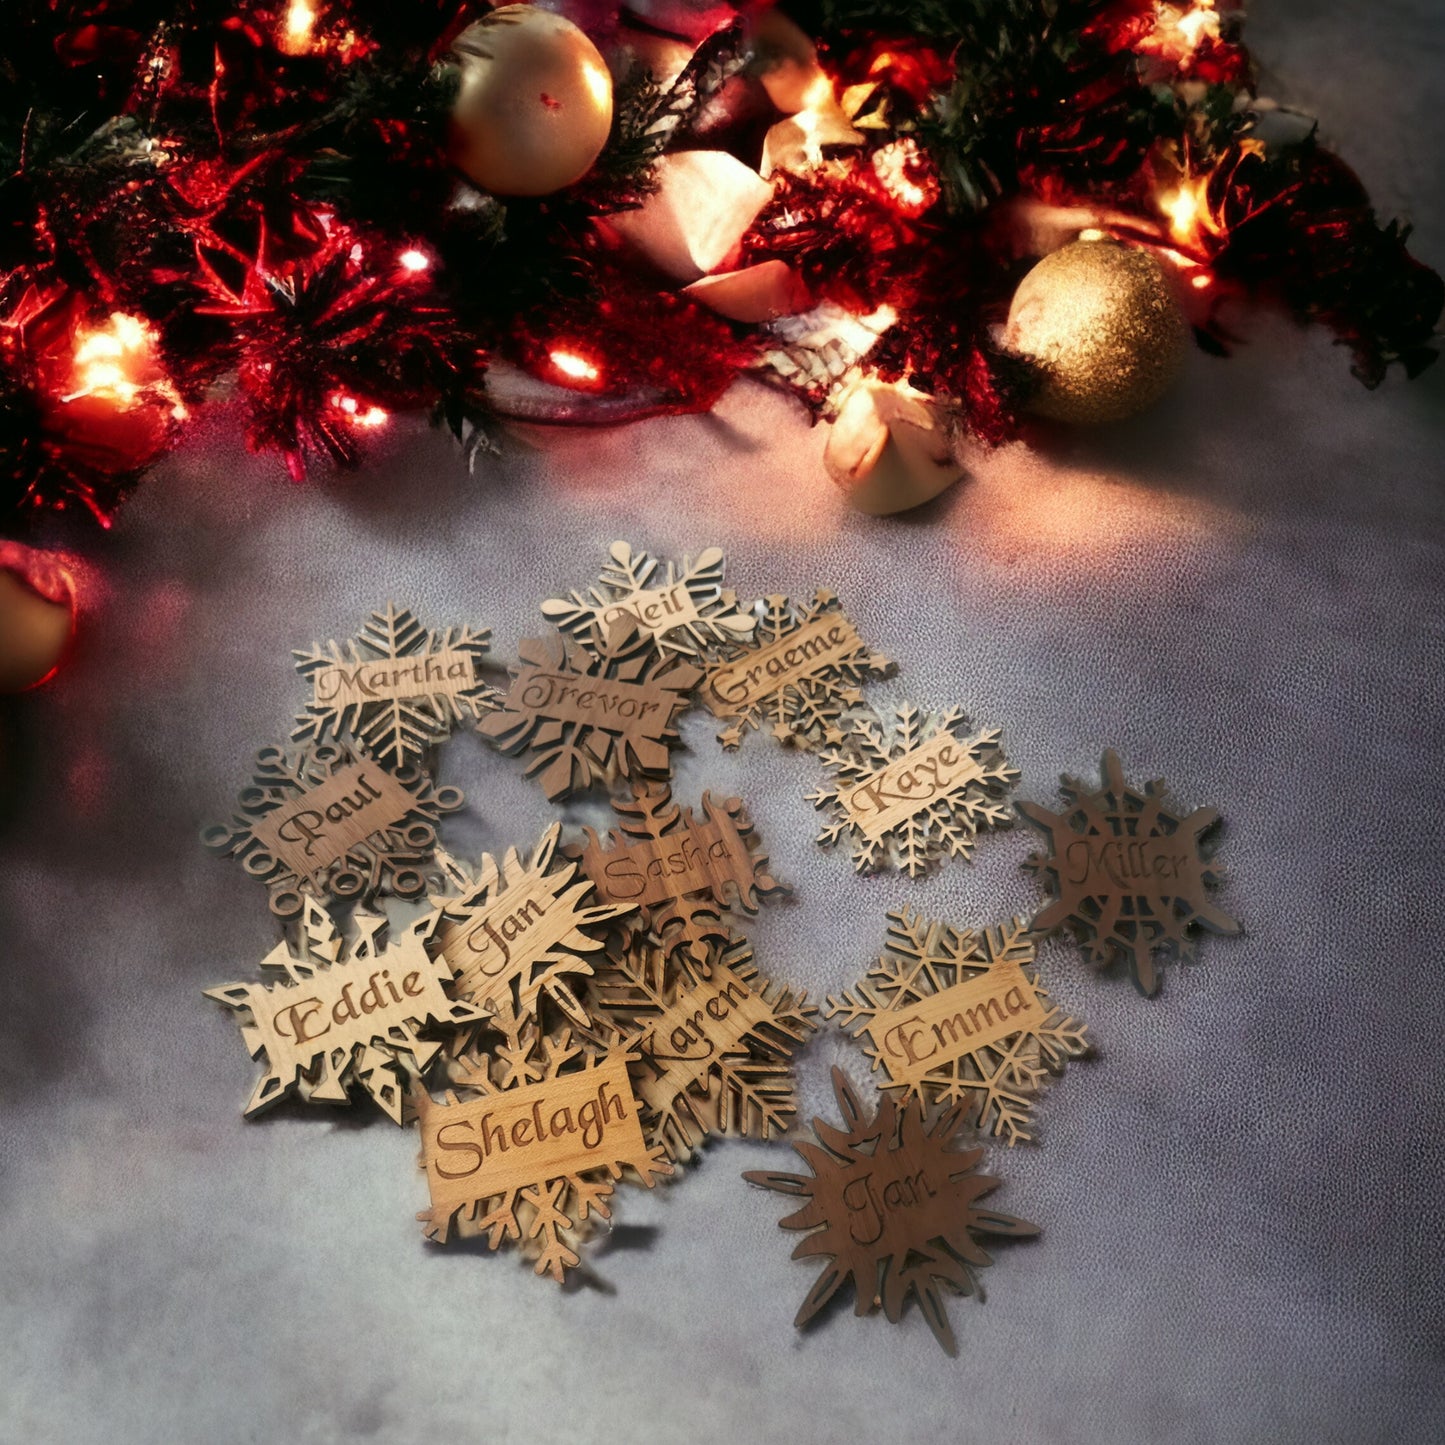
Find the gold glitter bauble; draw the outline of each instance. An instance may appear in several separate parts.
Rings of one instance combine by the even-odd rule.
[[[452,44],[453,58],[461,74],[451,114],[449,152],[452,162],[481,189],[503,196],[541,196],[575,183],[590,170],[609,137],[613,113],[613,86],[605,61],[586,34],[567,19],[525,3],[504,6],[465,29]]]
[[[1029,408],[1038,415],[1065,422],[1094,423],[1120,420],[1140,412],[1156,401],[1180,375],[1189,331],[1162,266],[1150,251],[1109,240],[1078,240],[1044,258],[1022,279],[1011,304],[1006,333],[1007,346],[1039,367],[1042,383]]]

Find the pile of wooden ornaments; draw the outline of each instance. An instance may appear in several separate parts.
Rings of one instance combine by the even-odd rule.
[[[265,884],[285,936],[261,963],[276,979],[207,990],[234,1011],[247,1047],[265,1070],[244,1111],[250,1117],[285,1098],[343,1105],[361,1089],[396,1123],[419,1126],[429,1205],[419,1216],[429,1240],[484,1236],[493,1249],[509,1241],[560,1282],[624,1181],[654,1187],[716,1134],[768,1138],[788,1130],[797,1111],[792,1062],[818,1025],[818,1009],[759,970],[739,925],[784,888],[772,878],[742,800],[703,794],[696,804],[674,800],[669,783],[677,717],[698,700],[724,723],[719,741],[734,749],[752,729],[818,755],[827,777],[810,799],[829,816],[819,843],[850,842],[858,870],[895,866],[915,877],[947,856],[969,858],[978,833],[1013,820],[1006,796],[1018,780],[995,731],[971,731],[958,707],[930,713],[907,703],[884,720],[864,703],[863,686],[892,671],[827,592],[800,606],[778,596],[740,607],[715,548],[675,567],[617,542],[596,584],[541,606],[554,631],[523,643],[505,690],[483,675],[490,633],[467,626],[433,631],[395,605],[373,615],[356,639],[295,654],[312,693],[287,746],[263,750],[233,818],[204,837]],[[806,1232],[794,1253],[826,1264],[797,1316],[802,1325],[847,1281],[861,1315],[880,1305],[892,1321],[915,1298],[944,1348],[954,1348],[943,1294],[972,1292],[986,1255],[978,1236],[1034,1234],[1034,1226],[978,1205],[1000,1181],[974,1172],[983,1150],[958,1146],[973,1128],[1013,1142],[1030,1137],[1030,1106],[1049,1077],[1090,1047],[1085,1025],[1054,1007],[1038,982],[1036,944],[1069,925],[1099,967],[1122,959],[1146,994],[1157,987],[1156,958],[1189,958],[1197,928],[1233,933],[1239,926],[1210,902],[1212,810],[1177,811],[1158,782],[1133,789],[1110,752],[1099,788],[1065,777],[1061,811],[1017,805],[1049,840],[1028,862],[1053,896],[1038,914],[971,931],[904,911],[890,916],[885,949],[862,980],[822,1010],[864,1043],[882,1092],[869,1104],[834,1070],[842,1128],[815,1120],[815,1139],[795,1145],[811,1172],[745,1176],[800,1200],[782,1226]],[[441,847],[438,824],[463,798],[432,776],[437,745],[464,723],[525,765],[552,801],[606,789],[618,821],[605,839],[589,828],[565,844],[557,822],[526,847],[468,865]],[[378,907],[387,898],[418,901],[412,921],[392,930]]]

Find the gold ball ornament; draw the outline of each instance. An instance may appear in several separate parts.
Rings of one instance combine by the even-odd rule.
[[[72,609],[66,602],[50,600],[6,567],[0,567],[0,694],[22,691],[44,680],[60,663],[70,642],[73,628]]]
[[[449,154],[453,163],[479,188],[502,196],[541,196],[575,183],[589,171],[608,140],[613,116],[613,86],[605,60],[586,34],[569,20],[525,3],[501,7],[463,31],[452,44],[453,59],[461,75],[450,119]]]
[[[1181,373],[1189,332],[1164,268],[1150,251],[1105,239],[1077,240],[1044,258],[1022,279],[1011,304],[1004,341],[1011,350],[1037,364],[1042,382],[1029,407],[1035,414],[1058,421],[1089,424],[1121,420],[1143,411],[1161,397]]]

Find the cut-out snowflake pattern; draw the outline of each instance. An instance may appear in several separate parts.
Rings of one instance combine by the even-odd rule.
[[[980,1206],[978,1201],[998,1187],[1001,1180],[973,1173],[984,1151],[956,1148],[967,1110],[955,1106],[928,1120],[918,1099],[902,1105],[886,1097],[871,1114],[839,1068],[831,1076],[844,1128],[815,1119],[812,1126],[818,1141],[795,1141],[794,1148],[809,1167],[809,1175],[753,1170],[743,1175],[750,1183],[803,1200],[800,1209],[779,1221],[784,1230],[807,1231],[792,1251],[795,1259],[819,1258],[826,1263],[794,1320],[798,1328],[807,1324],[846,1282],[852,1286],[858,1317],[881,1306],[887,1320],[897,1324],[910,1297],[916,1299],[938,1343],[949,1354],[956,1353],[955,1337],[944,1306],[944,1293],[983,1294],[976,1272],[993,1262],[975,1237],[982,1234],[1025,1238],[1039,1233],[1036,1225]]]
[[[1009,827],[1013,818],[1002,797],[1018,781],[1019,772],[1003,757],[998,730],[966,736],[967,720],[961,709],[953,708],[932,719],[907,702],[898,709],[891,734],[871,709],[857,709],[841,721],[842,742],[824,745],[818,756],[833,773],[827,785],[806,796],[818,808],[830,808],[834,819],[819,833],[817,842],[831,848],[847,835],[857,871],[871,870],[890,860],[912,877],[921,876],[934,861],[946,855],[969,860],[980,829]]]
[[[465,626],[427,631],[408,609],[389,603],[384,611],[373,613],[358,636],[339,646],[335,641],[294,652],[298,672],[312,684],[312,699],[295,724],[293,741],[320,743],[349,736],[365,751],[390,768],[399,769],[423,759],[430,747],[466,719],[476,720],[496,705],[497,690],[480,677],[479,667],[490,643],[490,629]]]
[[[1013,1143],[1030,1138],[1031,1106],[1050,1075],[1061,1074],[1067,1059],[1083,1056],[1091,1048],[1084,1023],[1054,1007],[1037,981],[1035,940],[1023,918],[978,931],[959,929],[907,910],[891,914],[885,951],[854,990],[826,1000],[825,1016],[839,1020],[845,1031],[868,1039],[866,1050],[882,1087],[931,1102],[976,1105],[979,1126]]]
[[[605,950],[604,926],[634,911],[634,905],[591,902],[594,888],[589,879],[578,879],[578,863],[555,857],[561,824],[553,824],[539,841],[530,858],[524,861],[512,847],[501,861],[486,853],[458,896],[432,899],[435,909],[422,926],[432,952],[444,958],[456,976],[456,994],[490,1010],[515,995],[524,1013],[536,1015],[541,997],[549,998],[575,1026],[586,1027],[589,1019],[571,985],[593,973],[591,956]]]
[[[1066,774],[1060,782],[1064,808],[1057,813],[1031,802],[1018,803],[1023,818],[1049,835],[1049,852],[1032,854],[1024,867],[1041,875],[1054,899],[1034,917],[1033,928],[1044,933],[1069,924],[1096,969],[1122,958],[1143,994],[1152,995],[1158,988],[1157,964],[1163,960],[1192,961],[1199,929],[1227,936],[1240,933],[1240,923],[1213,904],[1207,892],[1221,880],[1212,863],[1213,835],[1221,819],[1213,808],[1197,808],[1185,815],[1170,799],[1163,780],[1149,781],[1141,790],[1126,784],[1118,755],[1111,749],[1104,754],[1102,786],[1096,789]]]
[[[592,828],[585,828],[586,846],[569,849],[605,901],[637,905],[646,924],[670,956],[679,956],[695,965],[705,965],[710,943],[728,944],[735,936],[727,917],[729,913],[757,914],[762,899],[784,894],[789,890],[772,877],[741,798],[716,799],[708,791],[702,795],[702,819],[675,803],[666,783],[633,787],[631,800],[613,799],[620,825],[603,842]]]
[[[749,945],[742,941],[709,952],[707,964],[685,980],[670,966],[664,949],[648,941],[610,959],[591,981],[589,1012],[613,1025],[639,1060],[632,1070],[635,1093],[645,1108],[648,1138],[662,1144],[673,1161],[686,1161],[710,1133],[767,1139],[787,1129],[797,1109],[792,1060],[817,1025],[805,996],[759,977]]]
[[[438,842],[439,818],[462,807],[463,796],[459,788],[438,786],[415,766],[392,772],[342,744],[328,743],[295,752],[271,746],[258,753],[252,784],[241,792],[231,822],[205,829],[201,841],[215,853],[238,858],[246,872],[266,883],[271,911],[284,921],[298,917],[307,896],[325,900],[370,903],[380,896],[416,899],[442,877],[465,881]]]
[[[719,718],[730,722],[717,736],[728,750],[738,747],[745,732],[768,723],[777,741],[809,750],[823,742],[842,743],[838,720],[844,711],[861,703],[864,682],[889,675],[895,669],[891,660],[871,649],[860,637],[834,595],[821,589],[807,608],[800,608],[782,596],[769,596],[760,603],[759,623],[752,645],[710,668],[700,693],[703,703]]]
[[[491,1250],[511,1239],[534,1261],[536,1274],[551,1274],[559,1283],[579,1261],[578,1247],[595,1222],[610,1218],[610,1197],[625,1171],[649,1188],[673,1170],[661,1147],[643,1140],[639,1110],[627,1072],[632,1059],[626,1048],[615,1047],[602,1056],[586,1053],[567,1028],[545,1035],[534,1018],[502,1005],[489,1025],[501,1039],[489,1054],[470,1047],[447,1065],[452,1085],[443,1104],[418,1090],[414,1102],[422,1135],[422,1167],[427,1176],[431,1205],[417,1216],[427,1238],[443,1244],[451,1237],[485,1237]]]
[[[556,627],[587,645],[619,619],[630,618],[658,649],[700,659],[720,647],[748,640],[757,623],[750,610],[739,608],[735,592],[722,586],[726,560],[720,548],[708,548],[696,558],[685,558],[680,570],[671,560],[665,564],[622,541],[614,543],[598,581],[584,593],[578,591],[542,603],[542,612]]]
[[[349,1103],[348,1088],[358,1084],[399,1125],[407,1089],[441,1052],[442,1043],[422,1040],[419,1031],[427,1026],[452,1029],[481,1021],[481,1011],[448,995],[453,976],[443,963],[431,961],[414,929],[388,943],[386,919],[358,911],[353,915],[348,943],[325,908],[308,898],[295,954],[283,940],[260,965],[287,975],[281,983],[233,983],[204,992],[237,1012],[242,1036],[251,1057],[264,1060],[266,1070],[243,1112],[251,1118],[293,1093],[308,1102]]]
[[[529,749],[534,755],[524,772],[538,777],[549,799],[554,801],[603,781],[668,775],[671,767],[669,747],[679,742],[675,719],[687,706],[702,671],[676,655],[662,656],[628,618],[610,626],[605,636],[593,629],[590,648],[559,635],[522,641],[511,686],[497,710],[478,724],[477,732],[513,756]]]

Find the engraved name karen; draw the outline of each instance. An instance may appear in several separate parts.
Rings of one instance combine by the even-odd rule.
[[[716,715],[728,715],[753,705],[791,685],[805,680],[864,647],[850,619],[832,613],[813,619],[782,638],[738,660],[718,667],[710,675],[702,693],[703,701]]]
[[[715,963],[707,980],[675,1001],[652,1025],[651,1046],[643,1050],[642,1058],[652,1071],[639,1085],[639,1091],[648,1105],[659,1108],[698,1079],[711,1062],[734,1049],[746,1034],[769,1021],[770,1012],[754,992],[724,965]]]
[[[996,965],[982,974],[915,1003],[906,1010],[873,1017],[867,1031],[893,1084],[901,1086],[918,1082],[932,1069],[1042,1023],[1047,1014],[1028,978],[1017,964]]]

